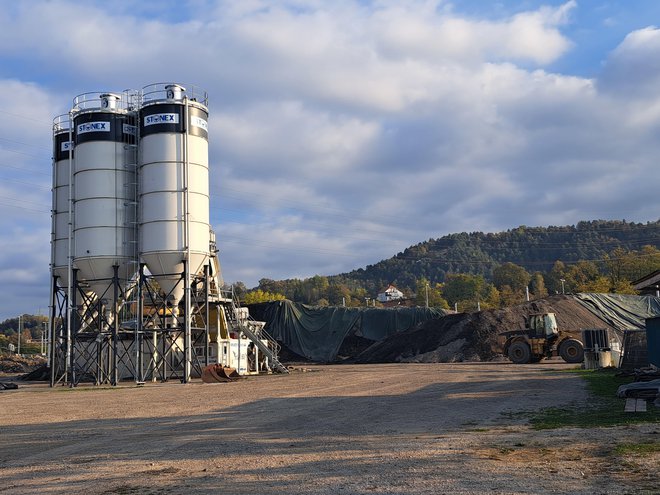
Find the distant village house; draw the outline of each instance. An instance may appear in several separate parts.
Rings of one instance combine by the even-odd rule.
[[[378,294],[377,299],[379,302],[384,303],[391,301],[402,299],[404,298],[404,294],[400,291],[394,286],[390,284],[383,292]]]

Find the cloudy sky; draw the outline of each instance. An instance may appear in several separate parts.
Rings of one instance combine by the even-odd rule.
[[[216,231],[226,282],[243,281],[251,288],[263,277],[277,279],[341,273],[390,257],[411,244],[459,231],[501,231],[518,226],[565,225],[588,219],[658,220],[660,208],[660,28],[660,3],[655,0],[504,0],[499,2],[424,0],[306,0],[30,1],[0,0],[0,276],[4,284],[0,301],[0,320],[24,313],[48,313],[52,118],[69,110],[73,96],[86,92],[140,88],[153,82],[176,81],[206,88],[210,97],[211,220]]]

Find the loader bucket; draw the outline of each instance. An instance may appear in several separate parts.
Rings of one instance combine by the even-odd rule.
[[[236,379],[240,377],[235,368],[225,367],[219,364],[215,364],[206,367],[203,369],[201,378],[204,383],[214,383],[234,381]]]

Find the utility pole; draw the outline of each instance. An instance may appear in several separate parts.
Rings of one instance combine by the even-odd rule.
[[[560,279],[562,290],[562,294],[565,294],[565,289],[564,282],[565,284],[565,279],[561,278],[563,279]]]
[[[429,306],[428,293],[429,285],[430,284],[426,283],[425,288],[425,307],[428,308]]]
[[[42,322],[43,327],[42,331],[41,348],[41,354],[45,354],[46,350],[46,345],[47,327],[48,323],[46,322]]]
[[[20,354],[21,352],[21,344],[22,324],[22,315],[19,315],[18,330],[18,340],[17,345],[18,343],[17,354],[21,355]]]

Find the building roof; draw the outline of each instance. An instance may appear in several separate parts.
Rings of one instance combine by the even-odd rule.
[[[657,288],[654,286],[660,285],[660,270],[657,270],[637,280],[632,283],[633,287],[637,290],[643,290],[649,288]]]

